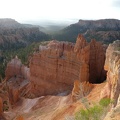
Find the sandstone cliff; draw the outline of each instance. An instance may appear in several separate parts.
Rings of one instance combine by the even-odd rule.
[[[66,92],[66,94],[70,93],[73,87],[74,82],[75,80],[79,80],[80,82],[101,83],[105,78],[104,64],[105,58],[105,50],[104,45],[103,47],[101,43],[99,43],[94,40],[93,39],[90,43],[86,42],[85,38],[81,35],[78,35],[75,46],[73,43],[65,42],[52,41],[46,46],[40,46],[39,48],[39,52],[35,53],[32,58],[30,62],[29,68],[24,67],[21,62],[18,58],[13,59],[12,61],[8,63],[6,71],[6,80],[8,81],[10,94],[12,93],[12,95],[14,99],[15,98],[14,102],[17,101],[18,97],[16,98],[14,97],[17,96],[19,93],[19,87],[15,87],[15,89],[12,88],[13,85],[21,86],[20,83],[25,80],[28,80],[29,82],[29,94],[27,94],[27,97],[31,97],[32,98],[38,96],[58,94],[61,93]],[[13,95],[15,92],[15,95],[16,96]]]
[[[109,111],[104,119],[105,120],[119,120],[120,118],[120,95],[117,102],[117,104],[113,109],[112,107],[111,111]]]
[[[19,99],[19,98],[22,94],[23,97],[26,92],[26,86],[28,85],[30,77],[29,70],[29,68],[28,68],[21,63],[20,59],[17,58],[17,55],[16,58],[11,60],[8,64],[7,67],[6,71],[5,75],[6,73],[6,77],[5,79],[7,84],[9,96],[10,103],[12,104],[16,103]]]
[[[108,49],[107,47],[106,55],[105,66],[104,66],[107,71],[107,83],[101,94],[102,97],[109,97],[114,100],[114,106],[116,106],[118,98],[120,94],[120,40],[118,40],[109,45]]]
[[[101,44],[93,40],[89,44],[82,35],[79,35],[75,44],[67,42],[59,42],[55,40],[51,41],[47,46],[39,46],[39,51],[33,54],[32,59],[31,57],[29,68],[23,65],[22,65],[21,61],[17,58],[13,59],[8,63],[6,71],[6,77],[5,79],[7,83],[8,90],[10,103],[13,105],[13,112],[9,111],[9,112],[5,114],[6,118],[17,119],[30,119],[34,120],[38,119],[45,120],[64,120],[67,115],[73,115],[81,108],[86,108],[78,99],[84,97],[88,100],[89,104],[100,100],[100,98],[109,97],[115,101],[113,107],[115,108],[109,112],[115,112],[114,116],[117,116],[119,119],[120,101],[120,83],[119,85],[120,77],[120,56],[119,52],[120,48],[120,41],[116,41],[107,48],[106,55],[106,61],[105,58],[105,47]],[[102,83],[105,79],[105,74],[104,67],[107,72],[107,82]],[[107,115],[105,120],[109,119],[109,115]],[[102,84],[91,84],[93,83],[100,83]],[[105,66],[103,65],[105,60]],[[70,94],[72,90],[72,95]],[[35,99],[28,99],[33,98]],[[73,104],[72,99],[74,102]]]
[[[81,82],[77,80],[74,82],[74,86],[72,92],[72,101],[75,102],[80,99],[85,97],[86,96],[90,93],[94,86],[95,85],[88,83],[90,82]]]
[[[45,47],[46,46],[41,46],[39,47],[40,51],[39,53],[34,54],[31,60],[30,65],[30,73],[31,89],[31,93],[32,93],[38,96],[50,94],[57,94],[61,92],[63,92],[67,90],[72,90],[74,82],[76,79],[82,82],[87,81],[85,82],[96,83],[102,82],[105,78],[104,64],[105,58],[105,50],[103,46],[99,43],[94,40],[93,40],[89,43],[88,44],[82,35],[78,35],[78,37],[75,45],[71,43],[65,42],[52,41]]]

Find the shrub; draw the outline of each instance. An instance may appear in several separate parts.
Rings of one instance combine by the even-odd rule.
[[[88,108],[90,109],[83,110],[85,109],[81,109],[77,114],[76,112],[75,119],[76,120],[99,120],[99,116],[102,114],[103,108],[99,105],[93,105],[95,106]]]
[[[99,103],[101,106],[106,107],[112,102],[110,98],[104,98],[100,100]]]
[[[75,120],[89,120],[89,115],[88,110],[81,109],[79,112],[77,112],[75,116]]]
[[[75,120],[99,120],[103,119],[103,118],[105,115],[107,113],[109,104],[112,102],[109,98],[105,98],[100,100],[98,105],[96,104],[91,107],[90,107],[87,109],[82,109],[78,112],[75,114]]]

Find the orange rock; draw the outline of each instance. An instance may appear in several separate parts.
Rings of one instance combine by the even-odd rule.
[[[1,96],[0,99],[0,117],[3,113],[3,102]]]
[[[6,75],[5,79],[8,80],[13,77],[21,76],[25,78],[25,79],[29,79],[30,75],[29,70],[30,69],[23,65],[22,64],[20,59],[18,59],[17,55],[15,58],[10,61],[7,65],[7,67],[5,73],[5,77]]]
[[[100,98],[110,98],[111,90],[111,86],[108,82],[102,90],[100,96]]]
[[[24,120],[23,116],[19,116],[19,118],[18,116],[16,120]]]
[[[29,82],[30,77],[30,73],[29,68],[23,65],[22,64],[20,59],[18,59],[17,55],[15,58],[10,61],[7,65],[7,68],[5,72],[5,79],[7,83],[7,86],[9,95],[9,99],[11,104],[14,104],[19,100],[20,96],[24,96],[21,94],[23,94],[23,91],[25,96],[26,92],[26,88],[25,88],[28,84],[30,81]]]
[[[67,91],[71,91],[73,87],[74,82],[76,79],[82,82],[87,81],[85,82],[95,83],[102,82],[104,79],[105,74],[104,73],[104,68],[105,52],[103,47],[100,43],[93,40],[89,43],[87,43],[85,39],[82,35],[78,35],[77,40],[75,46],[73,43],[65,42],[59,42],[54,40],[50,42],[47,46],[40,46],[39,48],[39,52],[34,54],[33,55],[30,62],[30,69],[28,68],[22,67],[21,61],[17,58],[13,59],[12,62],[8,63],[6,71],[6,81],[10,78],[14,78],[13,82],[17,80],[14,79],[18,79],[20,75],[23,79],[29,79],[30,81],[29,88],[29,92],[28,96],[41,96],[51,94],[57,94],[61,92]]]
[[[14,60],[13,58],[7,65],[7,67],[5,73],[6,78],[4,79],[8,80],[12,77],[16,77],[17,75],[21,74],[21,71],[20,71],[22,64],[20,59],[18,59],[17,55]]]
[[[87,82],[81,82],[77,80],[74,82],[74,86],[72,92],[72,99],[74,102],[80,99],[81,98],[82,98],[89,94],[90,92],[94,86],[94,85]]]
[[[120,94],[120,48],[119,50],[120,46],[120,40],[116,40],[118,41],[115,41],[111,44],[108,46],[106,53],[106,57],[105,64],[104,68],[107,70],[107,82],[108,82],[104,89],[103,90],[101,94],[103,94],[102,97],[107,94],[107,96],[111,96],[109,97],[115,101],[114,104],[114,106],[116,106],[118,98]]]
[[[105,51],[102,45],[94,40],[93,40],[89,43],[87,43],[85,39],[82,35],[78,35],[78,37],[75,46],[71,43],[65,42],[52,41],[45,47],[40,46],[40,52],[36,54],[34,54],[31,60],[30,65],[30,78],[32,86],[32,92],[38,96],[50,94],[56,94],[60,92],[62,92],[68,89],[71,90],[74,83],[74,80],[77,79],[80,81],[88,81],[92,83],[102,82],[105,78],[104,70],[105,52]]]

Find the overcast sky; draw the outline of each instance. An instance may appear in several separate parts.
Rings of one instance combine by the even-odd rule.
[[[109,18],[120,19],[120,0],[0,0],[0,18],[12,18],[20,22],[33,21],[48,21],[46,20],[55,21],[76,21],[79,19],[102,19]]]

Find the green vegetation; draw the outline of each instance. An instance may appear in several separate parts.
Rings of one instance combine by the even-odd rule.
[[[114,103],[113,102],[112,100],[108,98],[103,98],[105,99],[101,99],[99,102],[100,105],[104,107],[107,107],[110,103]]]
[[[48,43],[46,42],[35,42],[25,47],[16,49],[12,48],[9,50],[4,50],[2,51],[2,55],[0,57],[0,79],[2,80],[5,76],[5,71],[7,63],[13,58],[17,55],[20,60],[21,58],[22,63],[26,65],[30,64],[29,63],[29,59],[28,61],[29,57],[33,54],[33,52],[38,50],[38,46],[41,44],[44,45]]]
[[[78,112],[75,114],[75,120],[99,120],[103,119],[104,115],[107,113],[109,106],[112,101],[108,98],[104,99],[101,99],[98,105],[96,104],[91,107],[90,107],[86,109],[82,109]]]
[[[32,54],[36,47],[39,42],[41,42],[45,40],[49,40],[51,37],[47,34],[44,33],[40,31],[38,27],[25,27],[24,25],[17,23],[18,24],[17,26],[15,21],[12,22],[15,23],[16,26],[8,28],[7,27],[3,28],[5,27],[1,27],[5,25],[1,23],[0,34],[0,80],[2,80],[4,78],[5,74],[4,74],[6,67],[6,66],[8,62],[9,61],[17,55],[22,61],[23,64],[28,64],[28,56]],[[8,23],[9,25],[9,21],[8,19]],[[18,26],[20,25],[21,27]]]
[[[53,34],[53,38],[58,40],[65,41],[75,42],[78,35],[79,34],[83,34],[87,41],[90,42],[92,38],[93,39],[97,39],[96,40],[101,42],[105,44],[107,44],[111,43],[116,40],[120,38],[120,27],[116,26],[116,23],[119,24],[118,21],[114,20],[112,20],[112,23],[114,27],[111,27],[111,20],[107,19],[109,20],[103,20],[102,22],[100,19],[98,23],[94,21],[86,21],[82,20],[84,21],[79,21],[78,23],[72,24],[58,32],[59,33]],[[98,25],[101,23],[101,26]]]

